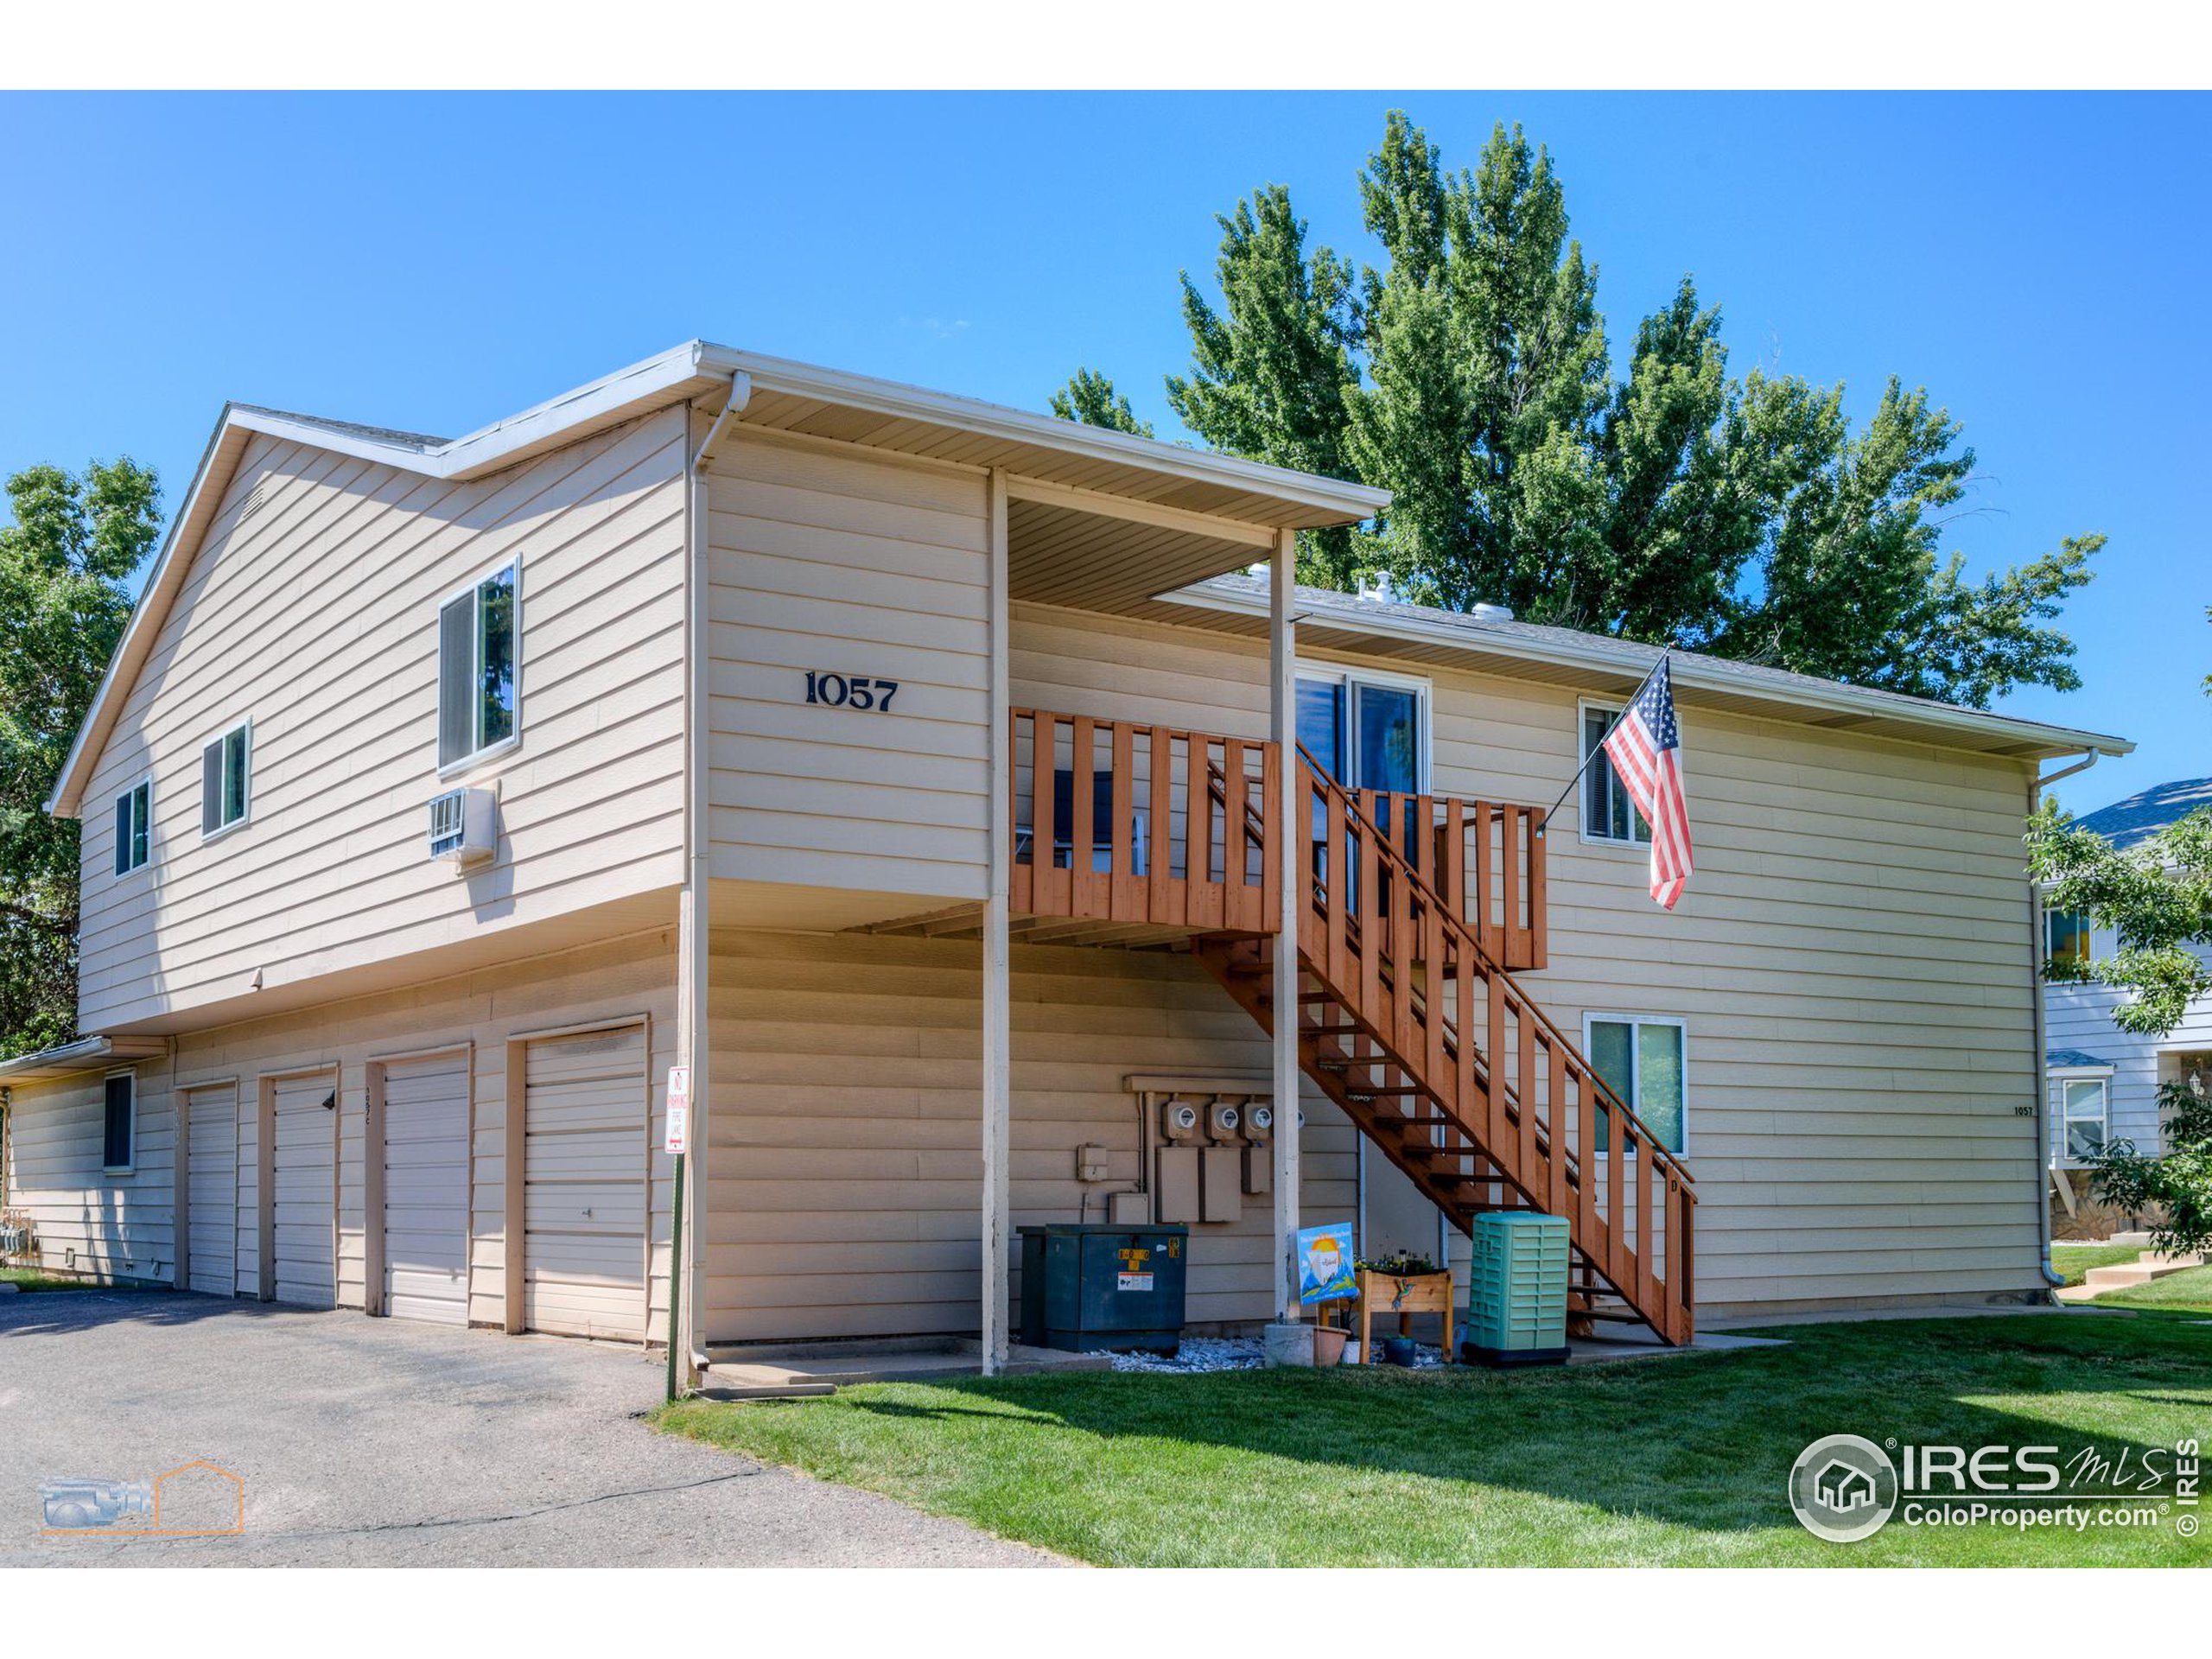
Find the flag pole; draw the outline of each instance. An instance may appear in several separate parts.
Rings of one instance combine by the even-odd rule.
[[[1604,742],[1659,671],[1668,662],[1672,648],[1662,648],[1662,656],[1624,702],[1621,711],[1616,715],[1598,742],[1591,747],[1590,751],[1551,807],[1535,826],[1534,835],[1540,838],[1544,836],[1549,822],[1580,784],[1591,765],[1603,752]]]

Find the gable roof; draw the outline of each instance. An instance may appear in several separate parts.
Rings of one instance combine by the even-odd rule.
[[[1065,488],[1129,496],[1165,507],[1231,518],[1272,529],[1302,529],[1360,522],[1388,505],[1388,492],[948,394],[694,340],[455,439],[237,403],[226,404],[46,806],[56,817],[77,817],[96,760],[252,438],[265,435],[441,480],[480,478],[664,408],[727,396],[747,426],[855,443],[972,467],[997,467]]]
[[[1808,676],[1764,665],[1677,650],[1670,653],[1675,689],[1682,702],[1822,726],[2025,758],[2048,757],[2093,749],[2114,756],[2133,752],[2130,740],[2010,717],[1967,707]],[[1465,613],[1301,586],[1295,595],[1300,636],[1421,659],[1510,669],[1519,675],[1583,685],[1608,680],[1627,691],[1649,673],[1662,652],[1654,645],[1513,620],[1494,607]],[[1268,613],[1268,583],[1249,575],[1232,574],[1158,597],[1161,604],[1204,610],[1254,621]]]
[[[2131,847],[2168,828],[2193,811],[2212,804],[2212,778],[2177,780],[2160,784],[2075,820],[2076,828],[2097,832],[2119,849]]]

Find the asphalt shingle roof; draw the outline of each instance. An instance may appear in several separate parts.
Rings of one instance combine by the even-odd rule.
[[[2197,809],[2212,804],[2212,778],[2175,780],[2157,785],[2076,819],[2076,827],[2102,835],[2117,848],[2128,848],[2169,827]]]
[[[2071,1048],[2049,1049],[2046,1054],[2047,1065],[2056,1068],[2085,1068],[2107,1066],[2112,1064],[2108,1059]]]

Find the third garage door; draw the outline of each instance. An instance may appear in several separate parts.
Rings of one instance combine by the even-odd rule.
[[[531,1042],[526,1050],[524,1177],[524,1324],[530,1330],[639,1341],[645,1330],[646,1088],[645,1032],[634,1026]]]
[[[467,1323],[468,1178],[470,1067],[466,1052],[385,1064],[383,1078],[384,1258],[383,1312],[392,1317],[458,1325]]]
[[[328,1072],[278,1079],[274,1085],[273,1191],[270,1206],[273,1225],[273,1300],[323,1308],[335,1306],[335,1078]]]

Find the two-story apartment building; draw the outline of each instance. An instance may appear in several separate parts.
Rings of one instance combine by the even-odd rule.
[[[2121,1218],[2095,1200],[2088,1161],[2121,1140],[2153,1156],[2166,1149],[2158,1090],[2162,1084],[2197,1079],[2212,1088],[2212,999],[2197,998],[2177,1027],[2160,1037],[2125,1033],[2113,1020],[2123,994],[2096,984],[2053,982],[2044,988],[2048,1149],[2061,1229],[2094,1235]],[[2076,823],[2121,849],[2133,848],[2212,803],[2212,778],[2163,783],[2085,815]],[[2078,912],[2045,909],[2045,953],[2053,959],[2088,961],[2116,955],[2121,945],[2117,932]]]
[[[1005,1332],[1015,1224],[1051,1220],[1187,1220],[1191,1319],[1233,1325],[1284,1313],[1288,1234],[1302,1221],[1358,1219],[1366,1250],[1452,1238],[1483,1207],[1535,1205],[1570,1217],[1579,1312],[1688,1338],[1694,1314],[2032,1296],[2044,1288],[2035,910],[2018,842],[2040,762],[2122,741],[1727,662],[1674,658],[1698,872],[1671,913],[1647,896],[1648,835],[1601,759],[1544,831],[1538,824],[1656,653],[1592,635],[1296,588],[1283,556],[1298,531],[1373,517],[1378,491],[696,342],[456,441],[235,406],[226,409],[50,804],[84,823],[81,1041],[6,1064],[5,1201],[49,1268],[381,1315],[657,1340],[677,1279],[686,1349],[788,1339]],[[684,1243],[671,1261],[665,1086],[680,1063],[693,1080]]]

